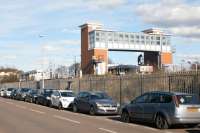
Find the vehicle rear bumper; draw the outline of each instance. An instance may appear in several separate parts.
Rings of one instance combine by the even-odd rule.
[[[171,122],[173,124],[200,124],[200,118],[199,117],[195,118],[191,118],[187,117],[189,118],[173,118]]]

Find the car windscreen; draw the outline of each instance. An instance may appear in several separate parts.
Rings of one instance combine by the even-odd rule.
[[[11,91],[15,88],[8,88],[7,91]]]
[[[37,90],[33,90],[32,89],[31,94],[37,94]]]
[[[22,92],[27,92],[31,89],[26,88],[22,88],[21,91]]]
[[[182,105],[187,104],[200,104],[200,102],[198,96],[194,95],[176,95],[177,99],[179,103],[180,104],[184,104]]]
[[[91,95],[91,99],[112,99],[105,93],[96,93]]]
[[[45,90],[44,93],[45,96],[51,96],[51,95],[53,92],[53,90]]]
[[[72,92],[60,92],[62,97],[75,97],[75,94]]]

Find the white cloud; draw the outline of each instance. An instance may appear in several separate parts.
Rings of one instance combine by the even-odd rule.
[[[167,28],[172,34],[191,38],[199,38],[200,36],[200,14],[200,5],[193,5],[183,0],[160,0],[160,1],[156,3],[154,2],[150,3],[146,3],[140,4],[136,7],[135,11],[138,16],[146,23],[165,28]]]
[[[14,60],[18,57],[15,55],[0,55],[0,59],[3,60]]]

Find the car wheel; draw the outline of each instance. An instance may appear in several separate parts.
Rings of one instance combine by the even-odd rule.
[[[123,111],[121,115],[121,121],[128,123],[130,122],[130,117],[127,111]]]
[[[52,108],[53,106],[51,100],[49,103],[49,107]]]
[[[33,99],[31,97],[30,99],[30,103],[33,103]]]
[[[62,104],[63,103],[59,103],[58,108],[60,110],[62,110],[63,109]]]
[[[155,120],[156,127],[160,129],[168,129],[169,127],[169,125],[165,117],[159,114],[159,116],[158,114]]]
[[[39,101],[38,100],[34,101],[37,103],[35,104],[39,104]]]
[[[73,104],[73,112],[78,112],[78,109],[76,104]]]
[[[95,115],[96,114],[95,109],[92,105],[90,108],[89,114],[91,115]]]

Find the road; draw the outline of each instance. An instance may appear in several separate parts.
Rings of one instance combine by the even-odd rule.
[[[200,133],[200,128],[189,129],[182,127],[165,130],[160,130],[146,124],[142,124],[130,123],[130,124],[119,122],[119,116],[91,116],[86,114],[76,113],[64,110],[59,110],[25,102],[8,99],[0,98],[0,133],[58,133]]]

